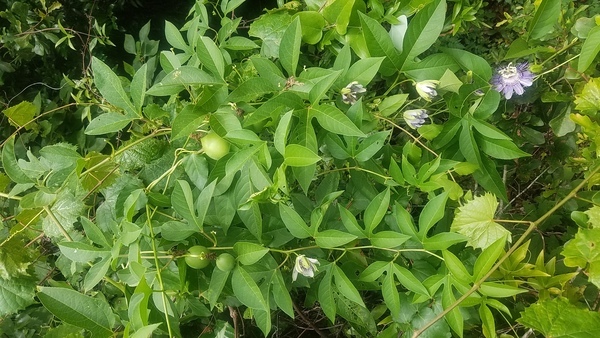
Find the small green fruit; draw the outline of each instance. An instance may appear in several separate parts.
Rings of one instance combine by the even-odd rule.
[[[211,131],[204,136],[200,140],[205,154],[209,157],[215,160],[218,160],[230,152],[230,146],[228,142],[212,131]]]
[[[185,257],[186,264],[192,268],[196,269],[200,269],[204,268],[209,265],[210,261],[209,262],[208,256],[209,252],[207,248],[203,246],[193,246],[188,249],[188,253]]]
[[[228,253],[224,253],[220,255],[219,255],[216,260],[216,265],[220,270],[225,272],[230,271],[235,267],[236,261],[234,257],[230,254]]]

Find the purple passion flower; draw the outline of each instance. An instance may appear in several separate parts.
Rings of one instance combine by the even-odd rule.
[[[528,87],[532,85],[534,76],[532,72],[529,69],[529,65],[526,61],[525,63],[520,63],[515,66],[511,63],[504,67],[498,68],[491,80],[491,83],[495,90],[503,94],[507,100],[511,98],[513,94],[522,95],[524,92],[524,87]]]
[[[340,91],[342,95],[342,101],[347,104],[353,105],[366,91],[364,87],[356,81],[353,81]]]
[[[424,125],[426,121],[429,117],[426,110],[424,109],[414,109],[412,110],[408,110],[403,113],[403,117],[408,126],[409,126],[414,129],[416,129]]]

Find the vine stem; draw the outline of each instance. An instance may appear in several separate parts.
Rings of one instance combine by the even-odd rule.
[[[429,148],[417,137],[413,135],[408,131],[397,124],[393,121],[387,118],[380,115],[375,115],[375,117],[385,121],[389,123],[394,126],[394,127],[399,129],[410,137],[417,143],[436,157],[440,156],[434,151]]]
[[[593,170],[589,176],[585,179],[551,209],[534,222],[530,222],[529,227],[488,272],[481,278],[464,294],[425,325],[413,333],[412,338],[417,338],[426,330],[463,302],[468,297],[479,289],[482,284],[501,266],[504,261],[510,257],[510,256],[540,224],[548,218],[568,201],[575,196],[580,189],[600,170],[600,166]]]

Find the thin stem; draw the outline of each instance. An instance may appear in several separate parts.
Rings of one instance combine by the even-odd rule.
[[[17,200],[21,200],[21,197],[17,196],[12,196],[8,194],[2,193],[0,191],[0,197],[2,197],[8,199]]]
[[[146,214],[149,216],[146,218],[146,222],[149,229],[152,248],[154,255],[154,263],[157,268],[157,272],[156,274],[160,289],[165,290],[162,278],[161,273],[160,263],[155,239],[155,235],[153,229],[152,222],[150,216],[152,213],[149,206],[146,204]],[[161,293],[163,304],[163,311],[165,315],[165,319],[167,326],[169,337],[173,337],[173,335],[167,307],[168,302],[164,290]]]
[[[448,307],[446,308],[434,318],[422,327],[413,333],[412,338],[417,338],[426,330],[451,311],[472,294],[477,291],[480,287],[503,263],[525,240],[535,229],[561,207],[577,194],[578,191],[585,186],[590,179],[600,170],[600,166],[592,171],[590,175],[586,178],[566,196],[551,209],[534,222],[530,222],[529,227],[488,272],[481,278],[464,294]]]
[[[417,143],[425,149],[434,155],[434,156],[439,157],[439,155],[434,151],[429,148],[423,143],[420,140],[420,139],[414,136],[409,132],[405,129],[401,127],[397,124],[391,120],[380,115],[375,115],[375,117],[385,121],[393,125],[394,127],[399,129],[410,137]]]
[[[53,213],[48,206],[44,206],[43,209],[55,224],[67,241],[72,241],[72,239],[60,222]]]

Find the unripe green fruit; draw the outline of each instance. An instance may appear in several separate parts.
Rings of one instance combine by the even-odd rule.
[[[230,147],[229,143],[218,135],[212,131],[211,131],[204,136],[200,140],[205,154],[209,157],[215,160],[218,160],[224,156],[229,153]]]
[[[195,269],[200,269],[204,268],[209,265],[210,261],[209,262],[208,256],[209,252],[207,248],[203,246],[193,246],[188,249],[188,255],[185,256],[185,261],[187,265]]]
[[[216,265],[220,270],[225,272],[230,271],[235,267],[235,259],[231,254],[227,253],[222,253],[224,254],[219,255],[216,260]]]

